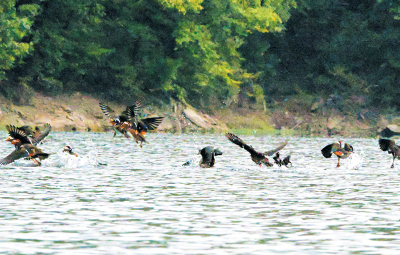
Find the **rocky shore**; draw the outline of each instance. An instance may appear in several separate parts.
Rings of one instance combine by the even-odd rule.
[[[108,119],[102,112],[99,106],[100,100],[93,97],[84,95],[77,93],[69,96],[49,97],[36,93],[28,105],[20,106],[12,104],[11,102],[0,95],[0,129],[5,130],[5,125],[10,124],[18,126],[26,125],[35,126],[42,126],[46,123],[51,123],[54,131],[83,131],[100,132],[109,131],[111,128],[108,123]],[[174,102],[171,105],[156,109],[146,106],[142,107],[142,116],[165,116],[164,120],[157,129],[158,132],[191,132],[195,131],[212,132],[221,132],[228,129],[223,123],[212,117],[206,114],[202,113],[191,107]],[[125,110],[126,105],[119,105],[109,102],[103,102],[108,105],[118,114]]]
[[[387,127],[394,131],[400,132],[400,118],[377,115],[369,119],[364,117],[363,113],[343,116],[340,112],[326,110],[318,101],[308,108],[301,105],[289,108],[279,107],[265,111],[239,108],[222,109],[211,116],[189,105],[178,102],[172,100],[171,104],[156,107],[144,105],[142,109],[142,116],[164,116],[165,118],[156,132],[188,133],[195,132],[223,133],[229,130],[242,134],[262,134],[292,136],[312,136],[325,137],[334,136],[357,137],[374,137],[382,130]],[[78,92],[73,95],[50,97],[37,93],[33,96],[28,105],[19,106],[15,105],[9,100],[0,95],[0,129],[5,130],[5,125],[10,124],[20,126],[24,125],[37,126],[42,126],[46,123],[51,123],[54,131],[79,131],[102,132],[111,130],[107,117],[103,114],[99,106],[100,100],[88,95],[84,95]],[[105,102],[118,114],[125,109],[126,105],[120,105],[110,102]]]

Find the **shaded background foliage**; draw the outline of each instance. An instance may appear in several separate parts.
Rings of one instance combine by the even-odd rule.
[[[20,104],[27,104],[34,90],[52,95],[77,91],[87,92],[111,100],[119,101],[139,98],[156,102],[167,102],[172,98],[208,109],[235,104],[248,107],[265,107],[269,104],[295,96],[306,98],[337,99],[344,104],[351,104],[351,98],[364,98],[367,106],[398,110],[400,106],[398,85],[400,61],[399,5],[397,1],[371,0],[363,1],[347,0],[323,0],[319,1],[303,0],[222,0],[218,1],[208,0],[185,1],[179,0],[150,0],[144,1],[114,0],[5,0],[0,3],[0,78],[1,82],[0,93]]]

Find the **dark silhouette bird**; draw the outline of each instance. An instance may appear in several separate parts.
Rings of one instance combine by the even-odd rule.
[[[243,148],[250,153],[251,158],[256,164],[261,166],[263,164],[270,167],[274,165],[273,164],[269,162],[268,158],[265,156],[271,156],[285,147],[287,143],[287,141],[283,143],[276,148],[272,150],[264,152],[265,153],[258,152],[251,146],[247,145],[245,142],[235,135],[231,133],[227,133],[225,136],[233,143]]]
[[[276,152],[275,156],[273,157],[274,161],[274,163],[278,165],[278,166],[282,166],[283,165],[287,167],[288,167],[289,163],[291,166],[292,164],[290,160],[291,155],[286,156],[283,160],[279,158],[281,157],[280,156],[279,152]]]
[[[107,105],[103,103],[99,103],[101,109],[104,114],[108,117],[109,117],[109,122],[112,126],[114,130],[114,134],[113,137],[115,137],[117,131],[124,135],[127,139],[131,137],[127,134],[127,129],[122,127],[121,125],[126,122],[126,126],[130,126],[130,118],[128,115],[128,110],[132,111],[134,113],[138,112],[139,108],[140,110],[141,105],[139,101],[137,101],[134,105],[130,106],[127,106],[125,110],[119,115],[116,114],[114,110]]]
[[[64,146],[63,148],[63,152],[67,152],[68,154],[73,155],[77,157],[78,157],[78,154],[74,152],[73,151],[72,147],[67,145],[68,146]]]
[[[386,127],[386,128],[379,132],[379,134],[381,137],[385,137],[390,138],[390,137],[400,135],[400,132],[396,132],[391,130],[390,128]]]
[[[400,156],[400,147],[397,145],[396,145],[394,140],[389,139],[385,139],[381,138],[380,140],[379,138],[379,145],[381,150],[384,151],[388,151],[389,154],[392,154],[393,158],[393,162],[392,163],[391,168],[394,168],[394,164],[395,158],[399,158]]]
[[[285,157],[282,161],[283,165],[288,166],[289,164],[292,165],[292,162],[290,161],[291,155],[289,155]]]
[[[325,158],[330,158],[334,153],[338,158],[337,167],[340,167],[340,159],[342,158],[346,158],[354,152],[352,151],[354,151],[352,146],[346,143],[345,143],[343,148],[342,146],[342,141],[338,141],[337,143],[333,143],[326,146],[321,150],[322,154]]]
[[[0,165],[3,165],[11,163],[21,158],[30,159],[34,161],[37,165],[41,165],[40,161],[37,159],[42,160],[48,158],[50,154],[44,152],[39,148],[35,146],[46,137],[50,133],[51,129],[50,124],[45,124],[45,130],[39,135],[35,137],[30,138],[20,129],[12,125],[7,125],[6,128],[10,136],[7,140],[11,142],[15,146],[15,150],[10,154],[0,161]]]
[[[210,168],[214,166],[215,162],[215,156],[218,156],[223,154],[220,150],[216,149],[215,149],[211,146],[207,146],[200,150],[199,149],[199,153],[202,157],[201,161],[200,162],[200,167],[203,168]]]

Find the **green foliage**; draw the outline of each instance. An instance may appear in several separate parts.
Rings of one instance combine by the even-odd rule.
[[[339,0],[329,1],[298,1],[298,8],[291,12],[291,17],[286,26],[286,33],[282,36],[268,35],[270,46],[270,53],[281,60],[275,67],[275,78],[267,82],[262,83],[267,93],[280,93],[286,96],[292,95],[297,93],[294,88],[298,87],[306,93],[322,95],[326,97],[333,94],[343,94],[343,104],[346,97],[357,96],[365,96],[372,106],[385,107],[389,104],[398,107],[400,103],[395,98],[400,97],[398,90],[400,54],[399,48],[400,34],[400,23],[397,19],[399,3],[392,1],[380,1],[344,2]]]
[[[245,102],[253,109],[260,109],[268,104],[308,95],[328,98],[332,95],[341,95],[342,105],[353,97],[363,97],[373,106],[400,109],[398,84],[400,80],[400,3],[388,0],[349,1],[333,0],[327,1],[295,0],[154,0],[142,1],[120,0],[116,1],[100,0],[33,0],[33,4],[22,4],[13,0],[3,0],[0,5],[0,79],[2,83],[2,92],[12,98],[14,85],[20,83],[27,92],[31,88],[53,94],[81,90],[119,101],[141,99],[156,102],[171,98],[202,107],[217,108],[217,102],[230,106],[235,103]]]
[[[33,44],[28,42],[23,42],[22,39],[30,34],[32,22],[30,18],[35,16],[38,12],[38,5],[26,5],[22,7],[20,13],[18,14],[15,8],[16,0],[3,0],[0,4],[0,81],[6,78],[5,75],[5,71],[10,69],[16,65],[22,63],[22,58],[28,54],[32,49]]]
[[[175,32],[177,47],[177,52],[182,59],[182,65],[179,70],[176,84],[191,92],[189,99],[193,100],[213,97],[217,97],[222,101],[237,95],[241,88],[241,84],[255,78],[253,70],[246,71],[241,64],[245,61],[238,49],[242,46],[248,36],[254,33],[264,33],[272,31],[278,32],[283,29],[282,19],[276,10],[288,16],[289,9],[294,6],[294,1],[270,1],[264,4],[259,1],[239,1],[225,0],[223,1],[203,1],[200,17],[197,12],[189,12],[180,16],[179,29]]]

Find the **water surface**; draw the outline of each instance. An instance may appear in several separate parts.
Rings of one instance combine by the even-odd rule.
[[[54,153],[39,167],[33,167],[33,162],[21,160],[6,166],[0,166],[0,253],[9,254],[130,254],[282,254],[398,254],[400,247],[399,227],[400,223],[399,171],[400,161],[396,161],[397,167],[391,170],[391,156],[379,150],[376,139],[341,139],[352,144],[357,154],[353,159],[343,160],[341,168],[336,168],[336,158],[326,159],[319,153],[322,147],[334,141],[333,139],[240,136],[244,141],[261,151],[269,150],[286,139],[290,142],[282,152],[283,157],[291,152],[293,164],[292,168],[280,167],[258,167],[251,161],[249,153],[230,142],[222,135],[190,135],[148,134],[149,143],[140,148],[136,143],[120,136],[112,139],[112,133],[76,133],[52,132],[41,148],[46,152]],[[198,150],[209,145],[217,147],[225,154],[217,157],[215,167],[210,169],[198,168],[199,159]],[[78,158],[62,154],[61,150],[64,145],[70,145],[79,154]],[[0,142],[1,158],[14,150],[10,144]],[[181,166],[188,160],[193,163],[189,166]],[[6,133],[0,132],[1,137],[6,138]]]

